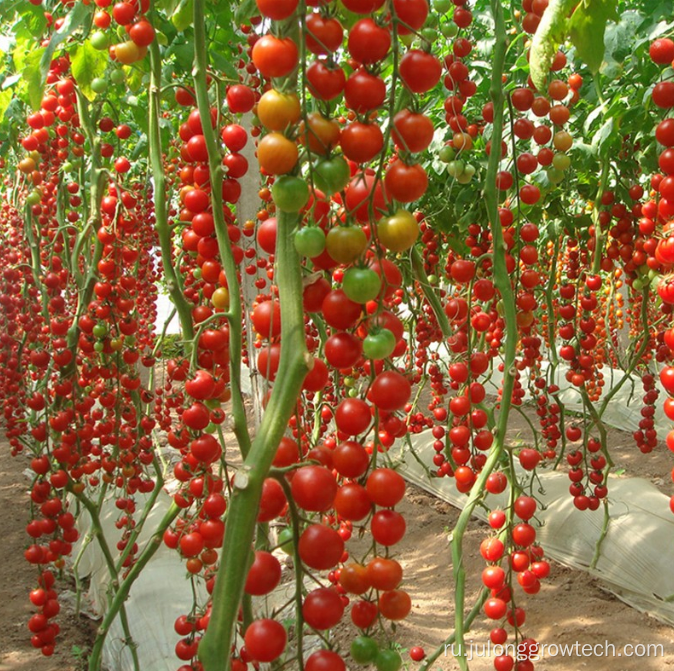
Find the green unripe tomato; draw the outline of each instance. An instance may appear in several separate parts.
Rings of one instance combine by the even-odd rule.
[[[345,271],[342,283],[342,288],[347,297],[351,300],[357,303],[363,304],[375,299],[378,295],[381,289],[381,278],[375,271],[369,268],[365,268],[351,267]]]
[[[556,153],[553,158],[552,165],[554,169],[564,172],[570,167],[571,161],[570,157],[566,154],[562,153]]]
[[[378,331],[368,334],[363,341],[363,353],[368,359],[381,360],[389,357],[393,352],[397,344],[393,333],[389,329],[383,328]]]
[[[448,163],[454,160],[456,153],[454,149],[451,145],[444,145],[440,150],[438,154],[439,160],[445,163]]]
[[[447,170],[449,175],[455,178],[457,178],[464,173],[465,166],[464,162],[460,160],[451,160],[447,165]]]
[[[202,276],[202,272],[200,268],[197,268],[193,269],[192,274],[195,280],[201,280]]]
[[[563,172],[554,168],[555,167],[551,167],[546,170],[546,173],[550,182],[555,185],[560,183],[563,181],[565,176]]]
[[[643,290],[644,286],[644,281],[640,278],[635,278],[632,283],[632,286],[634,290],[639,291]]]
[[[458,27],[452,22],[444,22],[440,24],[440,31],[442,35],[446,38],[451,38],[455,37],[458,33]]]
[[[466,184],[470,182],[474,175],[476,170],[471,164],[466,164],[462,173],[462,174],[458,175],[456,179],[461,184]]]
[[[293,540],[292,542],[293,535],[291,527],[285,527],[279,532],[278,537],[278,541],[280,549],[285,553],[289,555],[292,555],[294,551]]]
[[[39,204],[41,199],[41,194],[37,189],[33,189],[26,198],[26,203],[31,206]]]
[[[101,339],[105,337],[108,333],[108,329],[106,325],[102,323],[98,323],[93,328],[93,334],[96,338]]]
[[[354,638],[350,647],[350,654],[352,658],[356,663],[364,665],[372,662],[377,658],[379,650],[378,645],[374,639],[366,636],[359,636]]]
[[[91,83],[91,87],[94,92],[99,94],[103,93],[107,90],[108,86],[107,80],[100,78],[94,78]]]
[[[451,0],[432,0],[432,9],[439,14],[447,14],[451,9],[453,4]]]
[[[438,26],[439,20],[438,16],[435,13],[429,12],[423,28],[436,28]],[[419,32],[421,32],[423,36],[423,29]]]
[[[324,251],[326,243],[326,237],[324,231],[318,227],[314,226],[306,226],[296,232],[294,238],[294,244],[297,251],[301,256],[308,258],[313,258],[318,256]]]
[[[309,199],[309,189],[307,184],[302,178],[286,175],[278,178],[272,187],[271,192],[277,208],[284,212],[291,213],[297,213],[305,206]]]
[[[436,29],[432,27],[426,27],[421,30],[421,34],[424,39],[431,44],[435,42],[438,38],[438,33]]]
[[[329,196],[341,191],[346,187],[350,180],[351,176],[348,164],[344,158],[340,156],[333,156],[332,158],[320,161],[314,167],[312,173],[315,186]]]
[[[125,81],[126,77],[122,69],[114,69],[110,74],[110,79],[113,84],[120,84]]]
[[[110,42],[108,36],[105,32],[101,31],[96,31],[90,35],[90,42],[94,49],[101,51],[108,49]]]
[[[427,276],[428,281],[431,286],[437,286],[439,282],[439,279],[437,275],[433,274]]]
[[[215,433],[217,429],[217,425],[211,422],[209,422],[209,424],[205,427],[204,432],[211,434]]]
[[[400,655],[397,651],[390,649],[379,651],[375,659],[375,664],[378,671],[399,671],[402,665],[402,660]]]
[[[104,343],[99,341],[94,343],[93,347],[95,351],[100,353],[103,352],[104,348]]]

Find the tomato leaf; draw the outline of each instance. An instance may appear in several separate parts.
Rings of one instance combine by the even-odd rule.
[[[614,149],[618,149],[620,144],[620,136],[614,118],[610,116],[604,123],[594,137],[591,145],[596,148],[599,154],[608,155]]]
[[[226,57],[214,50],[210,54],[210,58],[213,65],[231,79],[236,81],[238,78],[238,73],[236,69],[232,64],[231,59]]]
[[[13,97],[13,93],[9,88],[0,92],[0,123],[4,119],[5,113]]]
[[[577,0],[551,0],[541,20],[532,42],[530,59],[531,77],[536,87],[540,90],[545,90],[547,77],[560,44],[564,41],[568,32],[568,13],[577,5]]]
[[[180,32],[185,30],[192,25],[193,17],[193,0],[181,0],[178,6],[171,16],[171,21],[176,29]]]
[[[4,23],[11,20],[15,16],[15,12],[19,11],[20,8],[22,12],[27,10],[26,4],[20,0],[14,0],[11,2],[3,3],[0,6],[0,20]]]
[[[244,0],[239,3],[234,16],[236,23],[240,24],[246,21],[248,17],[258,13],[255,0]]]
[[[107,52],[96,50],[88,41],[76,46],[71,56],[71,67],[73,75],[81,90],[87,99],[92,100],[97,96],[91,87],[92,81],[104,74],[109,59]]]
[[[619,21],[617,10],[617,0],[583,0],[575,10],[569,22],[569,36],[576,49],[578,55],[587,65],[592,73],[597,73],[604,59],[604,37],[608,20]]]
[[[41,37],[47,25],[47,20],[45,16],[44,9],[40,6],[36,6],[29,4],[21,10],[22,18],[22,22],[25,26],[30,34],[35,37]]]
[[[45,52],[45,48],[39,48],[27,54],[21,74],[22,76],[22,90],[26,92],[31,106],[34,110],[39,109],[43,95],[44,80],[41,69],[41,63]]]

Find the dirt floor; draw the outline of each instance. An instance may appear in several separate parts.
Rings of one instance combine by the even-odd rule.
[[[652,671],[674,668],[674,630],[625,605],[601,588],[601,584],[582,573],[553,564],[551,576],[545,580],[540,594],[520,599],[527,612],[525,634],[547,644],[579,646],[577,654],[553,656],[554,649],[535,665],[537,669],[555,671]],[[0,553],[0,671],[81,671],[86,668],[83,659],[91,643],[94,624],[63,606],[58,621],[62,629],[54,657],[46,658],[31,647],[26,623],[33,610],[28,600],[28,592],[35,587],[35,572],[21,557],[28,541],[25,532],[28,508],[27,481],[22,474],[28,459],[9,459],[7,443],[1,440],[0,504],[5,516],[5,531]],[[397,626],[396,638],[404,650],[418,644],[429,653],[442,644],[453,627],[454,608],[448,532],[457,520],[458,510],[418,489],[410,487],[407,499],[398,508],[408,520],[407,535],[394,549],[405,569],[405,587],[413,599],[413,610],[409,617]],[[669,494],[674,489],[668,477],[674,461],[663,443],[649,455],[641,455],[628,434],[611,429],[609,439],[617,470],[625,477],[644,477]],[[485,564],[479,554],[479,545],[487,532],[486,526],[473,520],[464,539],[467,573],[466,606],[471,607],[480,587],[480,574]],[[470,668],[474,671],[492,671],[492,660],[481,656],[491,625],[481,614],[465,639],[476,644]],[[524,419],[513,413],[509,434],[509,441],[519,444],[530,443],[529,429]],[[457,664],[449,655],[441,655],[433,668],[445,671],[457,669]],[[349,642],[356,631],[346,617],[336,636]],[[638,657],[623,646],[639,644],[662,646]],[[582,656],[582,645],[602,645],[603,655]],[[418,666],[404,657],[410,671]]]

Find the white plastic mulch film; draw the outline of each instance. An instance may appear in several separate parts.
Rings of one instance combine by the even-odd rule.
[[[674,594],[674,573],[671,569],[671,558],[674,554],[674,518],[669,511],[668,498],[647,481],[639,478],[610,478],[611,517],[596,566],[590,569],[604,522],[603,507],[594,512],[576,510],[568,490],[568,478],[564,472],[544,472],[539,472],[543,493],[539,495],[544,508],[538,516],[543,525],[536,534],[548,556],[568,566],[589,572],[626,603],[663,621],[674,624],[674,603],[666,600]],[[180,637],[172,630],[175,619],[188,610],[192,601],[192,589],[183,562],[176,552],[162,545],[136,581],[125,604],[126,612],[142,671],[174,671],[178,664],[173,650]],[[606,425],[630,432],[636,429],[641,416],[643,389],[627,380],[605,411],[603,418]],[[99,617],[104,611],[107,598],[108,574],[95,540],[86,549],[79,567],[80,576],[90,578],[89,590],[85,597],[88,610]],[[401,473],[412,483],[459,508],[463,506],[466,497],[457,492],[452,479],[430,479],[418,461],[401,446]],[[104,647],[104,666],[111,671],[131,671],[134,667],[118,617],[113,624]],[[141,549],[170,504],[170,496],[162,492],[139,540]],[[564,380],[565,367],[560,365],[555,381],[561,388],[561,398],[569,411],[581,411],[580,397]],[[426,431],[411,437],[415,451],[426,465],[432,464],[432,435]],[[110,500],[107,509],[102,512],[102,523],[107,539],[117,539],[118,533],[113,526],[119,512]],[[664,436],[670,427],[658,403],[655,422],[660,436]],[[610,389],[622,379],[622,372],[605,368],[606,389]],[[500,385],[502,375],[495,373],[489,382],[488,390],[495,391]],[[506,500],[503,494],[487,500],[494,505]],[[522,373],[522,386],[527,387],[526,374]],[[140,497],[137,503],[139,510],[144,503]],[[82,527],[82,539],[88,529]]]

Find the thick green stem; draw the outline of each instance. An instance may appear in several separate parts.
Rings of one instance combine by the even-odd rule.
[[[98,264],[103,252],[103,245],[95,234],[101,224],[101,212],[100,208],[105,183],[108,177],[107,173],[101,166],[100,139],[94,131],[88,103],[82,94],[77,90],[78,112],[81,126],[90,144],[91,154],[89,201],[89,218],[82,232],[78,237],[73,253],[71,265],[78,269],[76,274],[79,291],[77,306],[72,324],[67,335],[67,346],[75,355],[80,332],[78,322],[79,318],[90,303],[98,273]],[[82,248],[90,238],[93,242],[93,249],[88,267],[84,276],[79,273],[79,266]],[[64,377],[73,374],[76,368],[76,356],[63,372]]]
[[[164,479],[159,464],[158,458],[155,457],[154,461],[155,471],[157,475],[154,488],[143,507],[143,510],[133,529],[130,533],[127,539],[127,544],[117,560],[117,569],[121,570],[125,562],[138,538],[141,533],[148,518],[154,508],[156,501],[163,489]]]
[[[594,227],[594,254],[592,266],[592,273],[597,274],[601,268],[601,261],[603,256],[604,238],[599,218],[599,209],[596,205],[601,202],[602,197],[607,188],[610,166],[610,159],[606,155],[603,159],[602,167],[596,201],[592,216]]]
[[[608,532],[610,524],[610,505],[608,499],[604,499],[603,503],[604,511],[602,530],[599,537],[596,542],[594,554],[590,566],[590,570],[594,570],[601,556],[601,549]]]
[[[199,656],[206,671],[227,671],[230,664],[230,650],[242,596],[249,556],[252,546],[263,482],[268,473],[277,448],[293,412],[302,383],[310,366],[304,334],[304,318],[302,304],[302,280],[299,259],[293,243],[292,231],[297,224],[298,216],[280,212],[278,219],[276,280],[278,285],[282,325],[280,363],[273,390],[259,429],[242,467],[236,474],[228,512],[222,557],[213,592],[213,608],[208,629],[199,646]]]
[[[485,481],[502,458],[514,383],[514,364],[518,339],[515,300],[510,278],[506,265],[506,248],[498,211],[498,192],[496,181],[500,158],[498,152],[492,152],[489,159],[484,192],[493,242],[494,283],[500,294],[504,312],[505,334],[504,372],[500,412],[497,423],[494,444],[487,460],[471,491],[466,505],[460,515],[452,536],[453,571],[455,583],[455,639],[458,645],[456,659],[462,671],[468,670],[465,646],[466,621],[464,612],[465,604],[465,569],[463,559],[463,537],[472,514],[479,501],[483,498]],[[504,70],[507,39],[503,11],[500,0],[491,0],[491,9],[495,24],[495,37],[490,94],[494,109],[493,132],[491,140],[493,146],[500,146],[502,141],[505,98],[502,85],[502,75]]]

